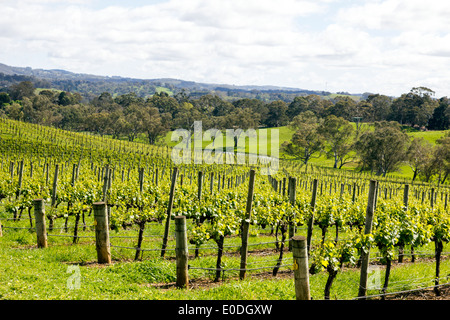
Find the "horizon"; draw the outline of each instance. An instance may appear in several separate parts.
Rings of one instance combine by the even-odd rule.
[[[396,96],[409,92],[413,87],[428,87],[439,96],[449,96],[447,86],[450,76],[446,71],[450,61],[449,28],[446,14],[450,12],[450,3],[432,1],[433,5],[416,0],[345,1],[341,0],[285,0],[275,3],[268,1],[250,1],[162,0],[105,1],[101,0],[19,0],[5,0],[3,5],[4,17],[1,22],[3,50],[0,54],[0,61],[8,65],[48,70],[63,70],[81,74],[140,79],[176,79],[201,83],[241,86],[269,86],[333,92],[346,92],[358,94],[370,92]]]

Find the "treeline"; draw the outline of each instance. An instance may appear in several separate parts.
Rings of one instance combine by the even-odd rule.
[[[438,146],[432,146],[423,141],[416,140],[411,144],[409,138],[401,129],[400,125],[435,130],[446,130],[450,128],[450,103],[447,97],[436,99],[432,90],[424,87],[415,88],[397,98],[376,94],[368,95],[366,99],[358,102],[346,96],[339,96],[334,99],[328,99],[312,94],[295,97],[290,103],[280,100],[268,102],[258,99],[243,98],[231,102],[211,93],[194,98],[186,91],[180,91],[171,96],[164,92],[157,93],[147,98],[143,98],[132,92],[114,97],[107,91],[85,103],[80,93],[47,89],[37,91],[32,81],[23,81],[9,87],[7,91],[0,93],[0,116],[22,121],[50,126],[73,131],[87,131],[103,135],[111,135],[115,138],[125,138],[132,142],[141,134],[145,134],[149,143],[154,144],[171,130],[180,129],[192,129],[194,121],[202,121],[202,129],[216,128],[220,130],[238,128],[245,130],[252,128],[290,126],[296,130],[291,141],[283,146],[285,153],[301,160],[306,164],[314,157],[324,153],[334,161],[334,168],[340,168],[350,161],[355,161],[355,153],[362,168],[383,175],[396,169],[406,160],[414,170],[414,178],[421,176],[428,181],[437,176],[440,182],[445,182],[450,172],[449,163],[450,145],[447,138],[440,140]],[[366,123],[376,123],[374,130],[361,130],[361,124]],[[356,122],[356,127],[350,122]]]
[[[296,116],[290,124],[295,131],[291,140],[285,142],[282,146],[284,152],[289,155],[307,165],[311,159],[321,157],[324,153],[327,158],[334,160],[334,168],[340,168],[351,162],[359,162],[361,171],[367,170],[374,174],[385,176],[389,173],[398,170],[402,164],[408,164],[413,172],[412,181],[419,177],[426,182],[436,182],[442,184],[446,182],[450,174],[450,131],[441,138],[437,140],[435,146],[421,137],[412,139],[397,121],[376,121],[373,126],[355,126],[345,119],[331,114],[325,118],[320,118],[310,111],[305,111]]]
[[[204,129],[215,128],[220,129],[237,127],[243,129],[262,127],[276,127],[288,125],[295,116],[310,110],[318,119],[332,115],[354,122],[395,121],[403,125],[432,130],[446,130],[450,128],[450,103],[447,97],[435,99],[433,90],[422,87],[413,89],[397,98],[393,98],[378,94],[371,94],[364,100],[358,102],[346,96],[339,96],[334,99],[327,99],[313,94],[295,97],[290,103],[280,100],[266,102],[260,99],[243,98],[230,102],[212,93],[193,98],[187,91],[181,91],[171,96],[164,92],[157,93],[147,98],[143,98],[132,92],[113,97],[110,93],[104,92],[85,103],[81,94],[67,91],[58,91],[45,89],[36,94],[35,85],[30,81],[23,81],[9,87],[7,92],[0,92],[0,115],[18,120],[52,126],[64,129],[79,131],[92,131],[101,134],[110,134],[115,137],[126,136],[132,142],[139,133],[148,133],[149,143],[154,143],[158,137],[163,135],[169,130],[180,128],[190,128],[194,120],[202,120]]]
[[[205,84],[188,81],[172,79],[158,79],[150,80],[115,77],[108,77],[85,75],[79,75],[61,70],[44,70],[42,71],[36,71],[38,75],[11,75],[0,72],[0,92],[6,92],[9,87],[24,81],[30,81],[37,88],[53,89],[70,92],[78,92],[82,97],[84,102],[90,101],[104,92],[108,92],[114,97],[132,92],[134,92],[137,96],[145,99],[161,91],[165,91],[171,94],[185,90],[193,100],[205,95],[210,94],[217,95],[221,98],[228,101],[233,101],[246,98],[262,100],[267,102],[279,100],[289,103],[297,96],[302,95],[316,94],[322,96],[327,96],[331,92],[296,89],[289,89],[266,87],[248,87],[218,86],[211,84]]]

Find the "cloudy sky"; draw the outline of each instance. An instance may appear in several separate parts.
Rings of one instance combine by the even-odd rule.
[[[344,91],[355,93],[370,92],[395,95],[409,92],[412,87],[425,86],[435,91],[437,97],[450,96],[450,1],[427,0],[178,0],[0,0],[0,63],[16,66],[50,69],[64,69],[74,72],[148,79],[168,77],[201,82],[243,85],[275,85],[315,90]]]

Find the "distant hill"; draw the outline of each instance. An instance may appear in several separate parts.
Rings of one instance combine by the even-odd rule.
[[[176,93],[184,90],[193,97],[199,96],[210,93],[217,94],[222,97],[230,100],[244,98],[255,98],[267,101],[282,100],[289,102],[293,100],[295,96],[314,94],[322,96],[330,96],[332,93],[325,91],[273,86],[255,86],[251,85],[239,86],[224,84],[216,84],[202,83],[169,78],[153,79],[141,79],[121,77],[116,76],[112,77],[70,72],[65,70],[55,69],[48,70],[42,69],[35,69],[28,67],[15,67],[0,63],[0,91],[14,83],[27,80],[32,81],[36,87],[44,87],[73,92],[78,92],[88,100],[104,92],[108,92],[114,96],[134,92],[139,96],[146,97],[153,95],[154,93],[162,90],[167,92]],[[363,95],[353,95],[356,97]]]

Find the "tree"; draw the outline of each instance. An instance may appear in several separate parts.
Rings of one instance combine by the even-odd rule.
[[[18,103],[14,102],[12,104],[8,105],[5,107],[5,111],[7,115],[10,119],[19,120],[19,121],[23,120],[24,114],[22,110],[22,106]]]
[[[283,143],[282,148],[286,153],[300,159],[306,166],[312,158],[320,156],[320,153],[323,147],[323,138],[318,129],[321,123],[320,119],[316,117],[312,111],[307,111],[300,114],[294,118],[290,125],[290,126],[296,130],[290,142]]]
[[[289,104],[288,109],[286,113],[289,118],[293,118],[299,114],[306,111],[309,111],[309,101],[307,97],[303,96],[297,96],[299,97],[295,97],[293,101]]]
[[[212,111],[212,115],[216,117],[219,116],[224,116],[228,115],[234,111],[235,110],[235,106],[231,103],[227,101],[223,101],[219,99],[221,101],[220,102],[214,105],[214,109]]]
[[[107,133],[108,129],[108,113],[106,112],[97,112],[99,113],[94,113],[87,116],[85,120],[85,127],[88,131],[95,132],[101,135],[102,136]]]
[[[132,142],[136,139],[139,133],[143,132],[143,121],[144,117],[143,114],[145,111],[143,105],[138,103],[133,102],[124,109],[124,113],[125,119],[128,125],[125,126],[124,129],[129,141]]]
[[[73,94],[69,92],[62,91],[58,96],[56,103],[59,105],[64,106],[66,106],[76,104],[81,102],[82,98],[78,93]]]
[[[376,169],[376,174],[385,176],[389,172],[396,170],[399,165],[406,159],[406,153],[409,142],[409,138],[407,134],[402,131],[399,124],[395,122],[384,122],[376,122],[374,130],[363,133],[355,144],[355,148],[360,157],[363,167],[368,166],[372,171]]]
[[[434,91],[425,87],[412,88],[408,94],[404,94],[400,97],[394,100],[392,104],[392,111],[389,117],[390,120],[398,121],[401,124],[408,124],[411,126],[426,126],[433,115],[434,110],[439,103],[433,99]]]
[[[324,117],[327,115],[326,112],[333,104],[330,100],[326,100],[321,98],[321,96],[313,94],[309,94],[311,95],[306,96],[306,98],[308,102],[308,111],[312,111],[317,117]]]
[[[169,124],[168,119],[170,116],[170,114],[166,113],[162,115],[159,112],[158,108],[154,107],[145,107],[145,112],[141,115],[143,116],[142,120],[143,130],[146,132],[149,143],[153,145],[155,144],[158,138],[166,134],[169,130]]]
[[[331,106],[327,109],[327,115],[334,115],[338,117],[341,117],[347,120],[352,120],[354,116],[358,116],[356,112],[356,102],[352,99],[351,98],[346,96],[341,96],[343,97],[337,97],[336,100],[335,104]]]
[[[58,125],[60,128],[68,130],[83,130],[85,125],[86,118],[89,113],[89,106],[82,104],[73,104],[58,108],[58,112],[61,117],[61,119]]]
[[[368,102],[370,103],[372,107],[371,111],[371,121],[380,121],[387,120],[388,117],[391,112],[392,99],[390,97],[383,95],[377,94],[373,94],[368,96],[367,101]]]
[[[127,121],[122,111],[123,110],[116,110],[116,111],[109,113],[108,121],[109,125],[109,133],[111,133],[113,139],[119,139],[121,134],[126,134],[128,129],[130,125]]]
[[[51,100],[46,96],[42,95],[36,95],[31,99],[33,111],[32,115],[30,115],[32,124],[33,123],[44,125],[52,125],[57,124],[62,119],[61,115],[57,111],[57,105]],[[25,97],[23,103],[26,101]]]
[[[164,113],[169,113],[173,116],[179,109],[179,105],[176,99],[174,98],[169,96],[168,94],[164,92],[159,92],[161,93],[155,93],[151,98],[147,99],[146,104],[152,107],[154,107],[158,109],[159,113],[163,114]]]
[[[238,109],[242,109],[246,108],[250,109],[253,114],[254,114],[255,118],[258,118],[260,123],[264,123],[268,120],[267,119],[269,111],[265,102],[258,99],[250,99],[246,98],[244,99],[237,100],[232,104]]]
[[[117,104],[121,105],[123,108],[127,108],[128,107],[132,104],[144,104],[144,99],[141,97],[137,96],[135,92],[131,92],[129,93],[117,96],[114,100]]]
[[[237,131],[237,135],[235,135],[234,140],[234,147],[237,148],[239,139],[241,133],[246,130],[251,129],[256,129],[259,124],[259,114],[254,114],[248,107],[243,109],[237,109],[233,112],[226,116],[225,116],[223,125],[225,129],[242,129]]]
[[[110,93],[108,92],[104,92],[99,95],[99,96],[94,98],[91,103],[97,110],[97,112],[101,112],[103,111],[107,112],[111,112],[116,109],[118,105],[113,99]]]
[[[351,123],[341,117],[337,117],[333,115],[326,117],[318,130],[319,134],[324,137],[325,151],[328,158],[334,159],[334,168],[338,168],[341,169],[343,165],[349,162],[350,158],[349,154],[353,146],[352,139],[354,129]]]
[[[285,102],[280,100],[279,100],[271,102],[267,105],[268,109],[268,113],[267,117],[266,124],[269,127],[278,127],[287,125],[289,123],[289,119],[286,113],[288,109],[288,108]]]
[[[212,115],[215,111],[217,116],[224,115],[223,110],[230,110],[234,109],[234,106],[229,104],[229,103],[222,100],[218,95],[214,94],[207,94],[202,96],[198,99],[193,101],[194,107],[203,114],[208,115]]]
[[[450,131],[445,136],[437,141],[438,146],[437,147],[434,154],[439,177],[439,182],[443,184],[446,180],[450,174]]]
[[[0,107],[1,107],[5,104],[9,104],[11,101],[11,99],[9,95],[7,94],[9,93],[4,92],[0,92]]]
[[[34,86],[31,81],[23,81],[19,83],[11,85],[9,88],[8,93],[12,100],[21,100],[26,97],[30,98],[34,96],[35,87]]]
[[[445,130],[450,129],[450,102],[448,98],[446,97],[442,97],[444,98],[439,99],[439,106],[435,109],[431,118],[428,123],[428,124],[427,128],[431,130]]]
[[[414,138],[409,147],[407,153],[407,160],[409,165],[413,171],[413,176],[412,181],[414,181],[420,173],[426,170],[425,168],[431,163],[432,159],[433,149],[432,145],[420,137],[421,138]]]

